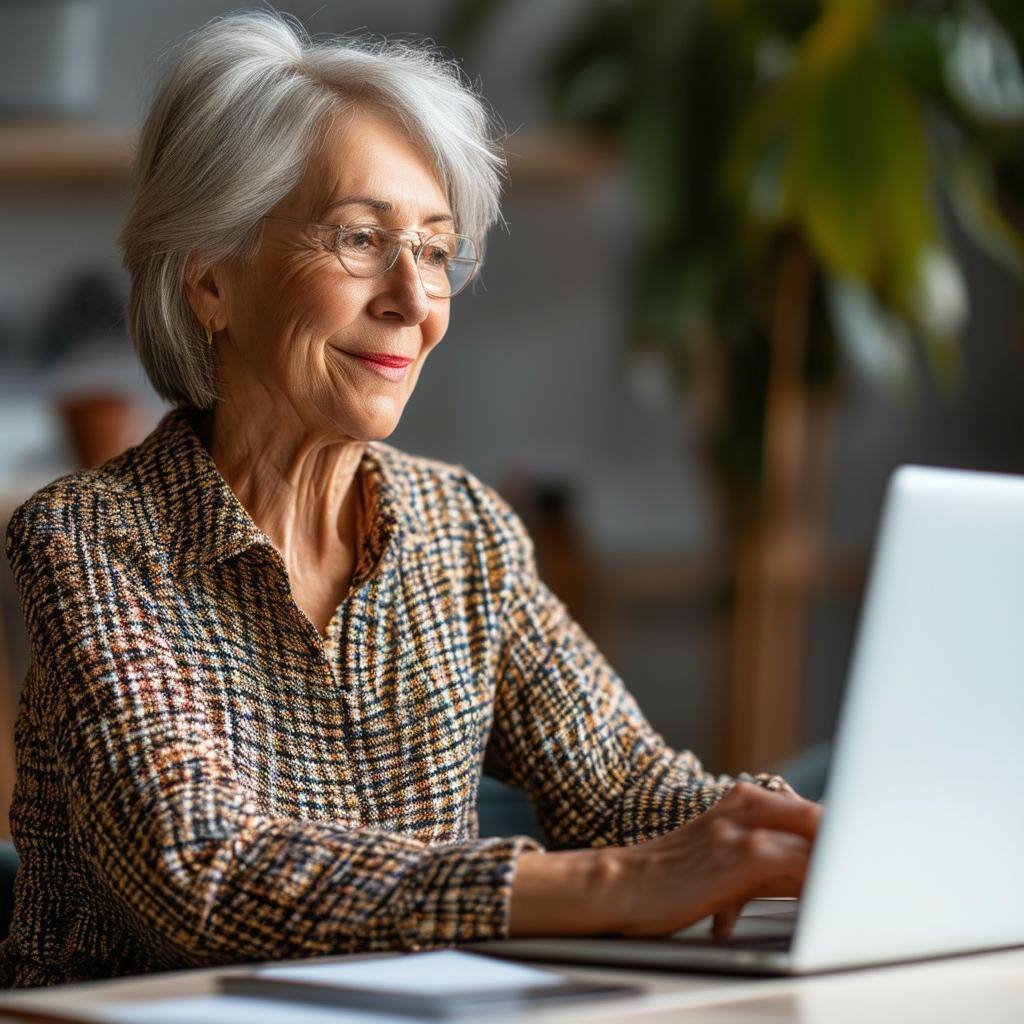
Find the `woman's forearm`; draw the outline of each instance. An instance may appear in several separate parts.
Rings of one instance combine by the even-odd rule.
[[[511,899],[509,936],[577,935],[614,933],[619,927],[623,888],[623,867],[611,847],[579,850],[548,852],[524,852],[517,859]]]

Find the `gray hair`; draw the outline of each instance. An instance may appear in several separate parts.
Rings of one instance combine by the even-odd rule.
[[[312,40],[298,22],[270,11],[239,12],[215,19],[184,39],[143,126],[135,163],[132,202],[120,239],[124,262],[132,280],[127,324],[143,366],[156,391],[171,403],[209,409],[217,397],[212,351],[185,294],[186,267],[200,275],[221,260],[254,257],[259,245],[261,219],[298,184],[327,124],[340,110],[370,108],[395,118],[432,163],[453,210],[457,230],[481,242],[488,228],[500,219],[499,196],[504,167],[497,119],[456,63],[433,47],[366,36],[347,36]]]

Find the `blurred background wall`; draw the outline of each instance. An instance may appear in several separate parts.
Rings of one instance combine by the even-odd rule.
[[[636,343],[646,331],[638,269],[648,257],[650,204],[618,121],[559,115],[550,69],[571,39],[609,7],[630,18],[634,40],[658,42],[671,4],[528,0],[498,4],[387,0],[289,0],[278,5],[317,32],[415,33],[454,45],[509,129],[511,173],[504,206],[509,229],[492,233],[481,284],[456,301],[450,333],[431,359],[391,444],[464,465],[515,502],[537,539],[542,571],[601,647],[658,728],[674,745],[694,748],[713,770],[760,769],[831,737],[886,474],[902,461],[1024,472],[1024,357],[1019,279],[952,216],[943,221],[960,276],[937,284],[970,301],[955,340],[959,370],[940,386],[923,348],[905,348],[897,387],[869,365],[888,342],[874,333],[875,350],[835,346],[828,378],[827,441],[810,470],[821,507],[810,557],[793,590],[761,588],[762,599],[798,594],[800,613],[785,626],[796,639],[781,656],[796,666],[783,682],[783,721],[766,737],[736,724],[736,702],[758,703],[735,677],[759,631],[737,627],[737,527],[725,513],[708,446],[708,373],[697,367],[680,374],[669,349]],[[139,373],[118,312],[127,291],[115,239],[125,212],[129,150],[157,77],[158,57],[170,42],[230,7],[212,0],[86,0],[31,4],[0,1],[0,19],[19,20],[19,32],[47,32],[56,70],[34,92],[18,95],[17,53],[2,51],[0,144],[0,518],[34,489],[87,458],[71,430],[86,417],[97,431],[99,447],[131,443],[151,428],[163,411]],[[3,694],[8,730],[27,656],[20,615],[5,564],[1,587],[7,680]],[[65,50],[55,29],[23,23],[46,12],[72,19],[71,37],[96,43],[77,56]],[[795,3],[803,22],[768,28],[798,44],[828,5]],[[735,388],[710,399],[716,415],[744,420],[743,391]],[[715,108],[715,80],[691,82],[689,109]],[[700,132],[716,128],[697,119],[689,161],[700,161]],[[772,295],[779,261],[767,261],[764,281]],[[780,330],[767,334],[762,364],[768,365]],[[683,114],[653,103],[663,124]],[[0,46],[13,47],[16,34],[0,30]]]

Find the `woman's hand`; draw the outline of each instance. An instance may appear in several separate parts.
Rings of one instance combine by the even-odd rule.
[[[720,939],[728,938],[745,905],[745,901],[733,904],[715,913],[712,932],[715,938]],[[803,797],[787,782],[783,779],[783,788],[778,791],[805,802],[812,802]],[[816,806],[820,815],[822,806],[819,802]]]
[[[612,933],[637,937],[667,936],[706,916],[715,915],[715,935],[726,936],[744,904],[755,897],[800,896],[823,807],[792,792],[773,792],[751,783],[739,782],[709,811],[671,833],[636,846],[574,851],[564,854],[526,853],[520,858],[512,897],[510,932],[515,935]]]
[[[740,782],[709,811],[673,832],[635,847],[616,849],[615,853],[624,867],[622,923],[617,932],[633,936],[667,935],[715,913],[715,935],[726,936],[744,904],[755,897],[800,896],[822,808],[792,793],[773,792],[750,783]]]

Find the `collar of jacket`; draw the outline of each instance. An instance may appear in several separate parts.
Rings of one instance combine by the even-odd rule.
[[[133,478],[127,491],[141,496],[139,529],[128,532],[145,536],[161,550],[171,569],[183,578],[256,545],[274,546],[234,494],[204,446],[193,425],[194,411],[180,408],[170,411],[135,451],[135,458],[121,465]],[[366,443],[359,471],[365,472],[370,502],[368,531],[363,543],[374,563],[387,551],[421,551],[428,532],[420,511],[415,505],[409,476],[401,474],[400,453],[379,441]]]

